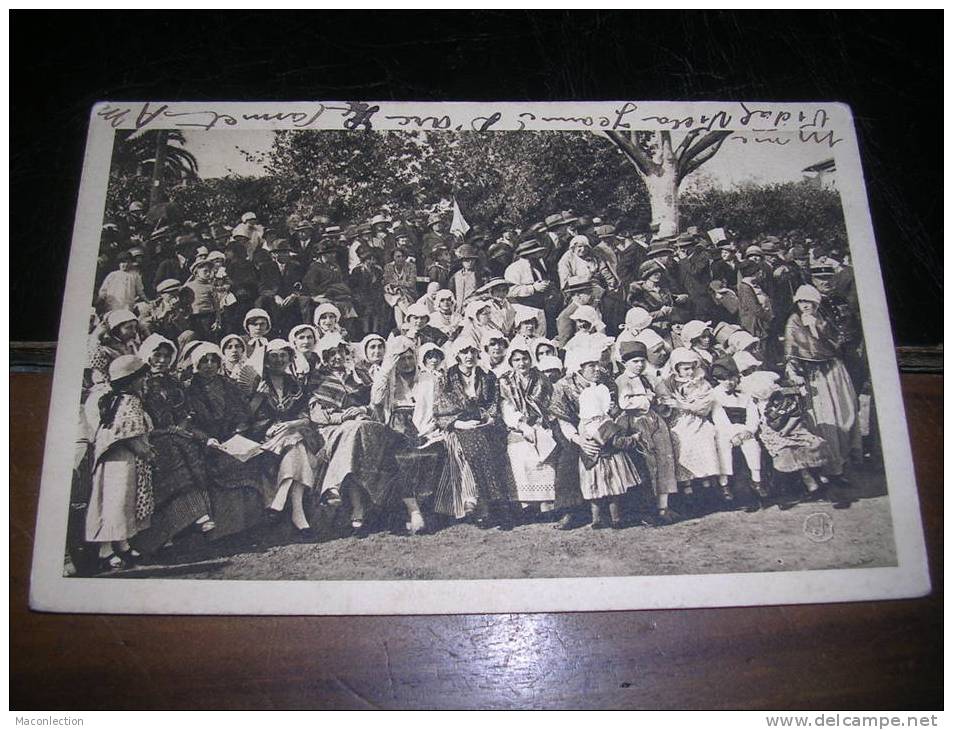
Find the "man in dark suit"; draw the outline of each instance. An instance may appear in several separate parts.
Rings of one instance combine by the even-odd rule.
[[[299,301],[303,272],[300,265],[295,259],[291,244],[286,239],[277,239],[271,246],[271,260],[262,262],[259,268],[262,295],[274,298],[278,308],[277,321],[273,321],[273,329],[278,335],[285,336],[292,327],[302,323],[303,318]]]
[[[152,279],[151,288],[154,292],[156,286],[161,282],[168,279],[173,279],[184,283],[190,276],[189,268],[195,249],[198,245],[198,239],[192,234],[176,236],[173,254],[159,262]]]

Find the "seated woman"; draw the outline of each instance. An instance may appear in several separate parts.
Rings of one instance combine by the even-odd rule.
[[[511,484],[498,457],[504,446],[499,420],[498,385],[495,376],[478,366],[479,345],[474,339],[462,336],[452,344],[451,353],[455,362],[438,382],[434,406],[434,417],[445,438],[448,456],[437,490],[435,508],[437,512],[459,519],[479,512],[479,525],[491,527],[490,511],[495,508],[499,513],[501,527],[506,528],[513,524],[509,501],[512,495]]]
[[[208,534],[210,538],[217,539],[243,531],[260,523],[263,507],[273,496],[273,489],[270,489],[256,458],[244,462],[215,447],[224,443],[237,434],[247,434],[251,424],[251,415],[246,397],[240,386],[222,373],[222,353],[214,344],[199,341],[190,354],[194,374],[186,389],[186,408],[189,415],[188,428],[199,439],[204,438],[209,448],[204,451],[207,479],[206,488],[216,529]]]
[[[320,359],[314,350],[317,340],[317,330],[312,324],[299,324],[289,330],[289,341],[293,346],[295,352],[294,369],[301,376],[317,370],[320,365]]]
[[[507,428],[507,452],[516,490],[515,498],[520,502],[538,505],[540,513],[552,513],[555,501],[555,468],[557,444],[552,433],[553,420],[548,410],[554,389],[548,378],[535,368],[529,348],[516,344],[511,346],[506,359],[510,369],[499,381],[502,418]]]
[[[489,333],[486,339],[482,342],[483,352],[479,363],[483,368],[491,373],[498,379],[510,369],[507,360],[507,352],[509,348],[509,342],[502,332],[497,331]]]
[[[420,347],[417,352],[418,362],[418,372],[414,395],[415,408],[413,418],[413,422],[419,438],[424,441],[442,439],[433,414],[433,408],[436,392],[437,383],[442,376],[445,362],[445,354],[444,350],[432,343]]]
[[[321,494],[327,494],[328,503],[339,503],[346,487],[351,506],[351,525],[356,532],[364,529],[365,505],[368,500],[376,507],[383,506],[390,493],[389,489],[397,468],[394,452],[397,439],[395,432],[376,419],[375,410],[365,399],[366,389],[346,367],[347,344],[339,335],[331,334],[320,339],[317,348],[322,364],[313,380],[309,408],[310,421],[318,430],[323,441],[318,457]]]
[[[563,365],[561,360],[557,357],[553,355],[542,355],[538,360],[538,368],[543,375],[554,385],[563,377]]]
[[[221,341],[220,346],[224,359],[222,365],[223,374],[241,387],[246,394],[250,395],[251,390],[257,383],[257,373],[247,359],[245,340],[238,334],[228,334]]]
[[[427,343],[434,343],[442,347],[447,341],[447,335],[430,324],[431,313],[426,303],[419,301],[406,307],[404,311],[404,320],[401,326],[393,330],[391,334],[392,337],[402,334],[412,339],[418,346]]]
[[[674,321],[686,321],[679,318],[679,309],[689,302],[686,294],[673,294],[666,285],[664,279],[666,272],[664,266],[654,259],[649,259],[639,266],[639,278],[629,286],[628,305],[641,307],[652,316],[652,327],[659,331],[668,330]]]
[[[648,328],[643,330],[636,336],[635,341],[641,344],[646,348],[647,360],[643,373],[654,389],[662,378],[666,377],[669,373],[668,363],[670,354],[670,349],[662,337],[652,329]]]
[[[178,352],[174,344],[159,334],[153,334],[146,338],[139,350],[138,357],[150,366],[150,372],[144,380],[142,392],[143,405],[153,424],[150,440],[156,454],[153,466],[154,511],[149,529],[140,532],[134,539],[136,551],[152,553],[193,524],[205,534],[216,528],[209,514],[211,507],[206,489],[207,477],[204,454],[207,438],[191,429],[184,386],[168,371]]]
[[[270,341],[265,350],[261,379],[250,400],[252,427],[247,435],[254,440],[260,441],[262,449],[278,458],[276,473],[271,469],[267,475],[274,486],[274,495],[267,508],[272,519],[276,518],[284,509],[290,494],[292,510],[291,520],[294,527],[304,534],[310,531],[303,504],[304,493],[316,485],[316,456],[318,441],[311,427],[308,411],[308,398],[303,381],[292,370],[294,349],[288,341],[278,339]]]
[[[607,527],[604,521],[602,507],[607,501],[611,527],[618,528],[622,526],[620,498],[627,490],[641,483],[633,464],[627,455],[612,445],[611,439],[617,430],[612,421],[613,410],[617,411],[601,365],[603,353],[599,347],[574,349],[567,352],[566,376],[556,384],[550,410],[553,417],[557,420],[564,439],[578,449],[578,472],[581,495],[590,505],[592,530]]]
[[[461,327],[461,316],[456,310],[456,302],[453,292],[447,289],[441,289],[434,294],[432,299],[434,308],[431,314],[430,325],[441,331],[449,339],[455,338]]]
[[[372,383],[377,372],[381,367],[385,357],[386,342],[384,337],[376,333],[372,333],[365,336],[358,345],[356,349],[356,370],[361,380]]]
[[[424,346],[431,357],[422,358],[420,373],[418,374],[414,343],[408,337],[400,336],[389,340],[384,361],[375,378],[371,393],[371,404],[378,412],[384,423],[400,437],[396,454],[398,466],[397,489],[408,513],[407,532],[417,535],[425,526],[418,499],[431,493],[443,464],[443,446],[431,438],[436,428],[432,413],[435,364],[443,360],[443,351],[431,342]]]
[[[652,317],[644,308],[636,306],[629,309],[626,313],[624,322],[620,327],[620,332],[616,340],[616,344],[614,356],[618,361],[619,357],[619,352],[623,342],[634,342],[638,336],[642,331],[651,327],[652,323]]]
[[[566,345],[566,351],[582,346],[582,343],[586,343],[591,335],[605,332],[605,326],[599,313],[594,307],[587,305],[581,305],[569,316],[575,327],[575,332]]]
[[[533,349],[531,353],[537,366],[541,361],[543,357],[559,357],[558,349],[554,341],[541,337],[535,341]]]
[[[498,328],[491,319],[492,309],[490,302],[484,299],[480,299],[468,302],[464,309],[461,332],[457,339],[467,338],[478,343],[484,342],[489,334],[499,332]]]
[[[253,362],[259,362],[263,357],[264,350],[269,341],[267,336],[272,327],[271,317],[264,309],[254,308],[246,312],[243,322],[243,328],[246,333],[244,339],[246,347],[246,357]]]
[[[718,356],[713,347],[713,339],[710,322],[696,320],[692,320],[681,326],[678,335],[683,346],[695,352],[701,360],[704,367],[708,370]]]
[[[339,335],[346,342],[348,338],[348,334],[341,324],[341,311],[335,304],[328,302],[322,302],[314,310],[313,320],[314,324],[317,328],[316,334],[319,339],[331,334]]]
[[[293,345],[294,353],[290,369],[290,374],[302,383],[306,391],[306,396],[310,397],[313,379],[316,378],[321,365],[320,358],[315,350],[318,337],[318,330],[316,326],[309,324],[300,324],[290,329],[288,341]]]
[[[514,322],[514,335],[510,344],[511,348],[517,347],[529,352],[535,365],[537,360],[536,349],[539,343],[546,342],[540,333],[545,334],[545,316],[542,310],[520,304],[514,304],[515,317]]]
[[[703,488],[711,487],[711,476],[721,476],[721,469],[718,457],[715,428],[709,418],[713,405],[712,388],[704,376],[699,355],[686,348],[676,348],[671,354],[668,365],[672,373],[658,381],[656,388],[659,404],[669,411],[668,421],[676,449],[676,475],[684,495],[694,494],[693,480],[699,480]]]
[[[380,369],[383,362],[386,344],[384,337],[374,332],[366,336],[355,346],[348,345],[344,350],[345,358],[345,369],[347,376],[357,384],[358,388],[351,396],[354,401],[364,404],[369,403],[372,385],[376,374]]]

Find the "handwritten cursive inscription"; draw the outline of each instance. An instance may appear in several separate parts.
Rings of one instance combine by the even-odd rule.
[[[501,129],[576,129],[583,131],[654,129],[695,133],[717,130],[732,130],[739,133],[731,138],[745,143],[786,145],[794,142],[832,148],[842,140],[832,127],[830,115],[823,107],[811,104],[792,111],[791,106],[752,105],[744,102],[730,103],[721,108],[711,106],[699,114],[639,114],[640,106],[633,102],[623,102],[600,113],[541,116],[538,111],[513,105],[474,115],[449,107],[438,114],[381,113],[381,105],[352,101],[339,104],[316,103],[299,108],[264,108],[239,114],[212,105],[198,110],[148,102],[138,105],[104,104],[97,111],[97,116],[113,128],[133,128],[137,134],[149,128],[177,127],[207,130],[239,126],[244,122],[271,124],[278,128],[304,129],[318,127],[345,130],[372,130],[378,115],[389,123],[385,127],[413,130],[454,131],[470,130],[480,132]],[[673,103],[672,110],[683,111],[685,106]]]

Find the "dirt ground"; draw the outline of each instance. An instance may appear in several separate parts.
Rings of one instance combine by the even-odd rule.
[[[301,541],[285,524],[205,545],[198,535],[159,554],[148,563],[111,575],[134,578],[335,580],[448,579],[653,575],[802,570],[896,565],[896,558],[888,501],[882,475],[867,471],[853,481],[854,487],[832,491],[826,500],[796,503],[790,499],[753,513],[742,508],[748,497],[741,494],[738,507],[730,511],[713,504],[709,513],[664,527],[645,526],[636,519],[626,529],[593,531],[586,525],[570,531],[559,531],[544,523],[523,524],[510,531],[484,530],[469,524],[449,524],[431,533],[408,538],[383,530],[362,538],[349,536],[323,541]],[[630,517],[636,518],[636,499],[627,506]]]

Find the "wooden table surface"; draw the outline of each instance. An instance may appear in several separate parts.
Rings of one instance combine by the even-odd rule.
[[[592,613],[399,617],[183,617],[56,615],[31,612],[27,606],[30,560],[51,379],[48,374],[11,374],[11,709],[309,709],[374,708],[853,709],[941,709],[942,619],[942,376],[904,375],[903,384],[934,588],[933,595],[922,599],[848,604]]]

